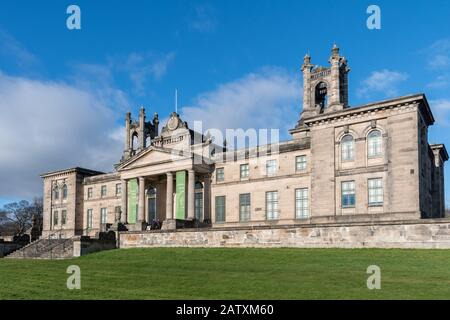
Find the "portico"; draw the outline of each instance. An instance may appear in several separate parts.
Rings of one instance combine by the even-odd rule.
[[[180,120],[177,114],[173,113],[166,126],[162,128],[161,134],[153,139],[150,146],[143,149],[130,150],[128,138],[123,160],[115,167],[121,178],[121,223],[126,225],[129,230],[143,230],[150,226],[162,224],[162,229],[174,229],[178,225],[197,226],[204,223],[211,223],[210,215],[211,173],[213,169],[212,165],[194,160],[204,159],[194,151],[203,152],[205,143],[203,137],[188,128],[186,123]],[[131,123],[128,127],[132,128],[136,126]],[[145,132],[145,128],[137,133]]]
[[[196,171],[194,168],[164,172],[163,174],[143,175],[133,177],[127,174],[121,180],[122,189],[121,204],[121,223],[126,224],[128,229],[133,230],[144,230],[154,222],[161,222],[163,229],[174,229],[177,225],[176,221],[178,220],[178,224],[185,222],[189,224],[196,223],[210,223],[210,192],[211,178],[210,173],[203,170]]]

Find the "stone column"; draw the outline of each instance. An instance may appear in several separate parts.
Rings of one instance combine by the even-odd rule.
[[[188,170],[188,200],[187,207],[188,205],[187,218],[189,220],[193,220],[195,217],[194,209],[195,189],[195,174],[194,170],[190,169],[192,170]]]
[[[211,210],[210,205],[211,201],[210,197],[211,195],[210,191],[211,185],[211,178],[210,174],[206,174],[204,180],[204,195],[203,193],[204,201],[204,220],[208,220],[211,221]]]
[[[167,172],[169,173],[166,173],[167,177],[166,190],[166,220],[172,220],[173,218],[173,175],[171,172]]]
[[[124,224],[128,223],[127,222],[127,208],[128,210],[127,203],[128,192],[127,187],[127,181],[125,180],[121,180],[121,222]]]
[[[138,222],[145,222],[145,178],[143,177],[139,177],[139,190],[138,209]]]

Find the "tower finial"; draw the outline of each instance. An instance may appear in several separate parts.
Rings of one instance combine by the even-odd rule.
[[[332,55],[335,56],[339,55],[339,48],[336,44],[335,42],[334,42],[332,50]]]

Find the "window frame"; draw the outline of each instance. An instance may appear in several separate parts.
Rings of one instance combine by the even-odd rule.
[[[62,188],[62,200],[67,200],[68,196],[68,188],[66,184],[64,184]]]
[[[53,189],[53,199],[55,200],[59,200],[60,197],[59,196],[60,194],[58,185],[57,187],[56,185]]]
[[[251,193],[241,193],[243,194],[239,194],[239,221],[245,222],[251,220]],[[248,195],[248,204],[247,202],[243,203],[244,196],[246,198]],[[244,211],[248,211],[249,212],[244,212]]]
[[[278,193],[277,189],[272,191],[268,191],[265,193],[266,197],[265,201],[266,209],[266,220],[278,220],[279,218],[279,202]],[[274,199],[269,199],[269,195],[271,195],[272,194],[276,196],[272,198]],[[269,212],[269,202],[272,204]]]
[[[346,209],[347,208],[355,208],[356,206],[356,185],[355,180],[349,180],[347,181],[341,181],[341,207]],[[348,185],[351,184],[353,188],[344,188],[344,185]],[[348,199],[348,201],[344,201],[344,199]],[[345,204],[347,202],[350,204]],[[346,197],[348,198],[343,198]]]
[[[216,169],[216,183],[224,182],[225,180],[224,171],[224,167],[221,167]],[[219,174],[220,171],[220,175]],[[220,180],[219,178],[220,177]]]
[[[295,157],[295,171],[297,172],[301,172],[306,171],[307,167],[307,156],[305,155],[299,155]],[[305,165],[303,166],[305,167],[299,168],[299,164]],[[304,161],[299,161],[299,159],[304,159]]]
[[[61,225],[63,225],[61,226],[66,225],[67,221],[67,210],[61,210]]]
[[[53,213],[53,226],[57,226],[59,222],[59,212],[58,210],[54,210]]]
[[[309,190],[308,186],[303,188],[296,188],[295,191],[295,218],[298,219],[306,219],[310,218],[309,199]],[[304,194],[306,190],[306,199],[304,198]],[[301,194],[299,198],[298,196],[299,191]],[[304,205],[305,203],[306,201],[306,206]]]
[[[106,198],[107,196],[107,187],[106,185],[102,185],[101,187],[100,194],[101,198]]]
[[[218,223],[225,223],[226,221],[226,196],[222,195],[224,196],[215,196],[215,222]],[[218,207],[219,208],[223,208],[223,219],[218,219],[219,217]],[[218,199],[223,199],[223,205],[218,206]]]
[[[369,178],[367,183],[368,201],[368,206],[371,207],[380,207],[384,206],[384,183],[383,178],[379,177],[375,178]],[[373,181],[377,181],[375,182],[381,181],[381,186],[375,185],[372,189],[370,183]],[[374,196],[377,200],[378,198],[376,197],[381,197],[381,201],[371,202],[371,197],[373,197]],[[375,195],[371,194],[371,190],[375,190]],[[377,194],[377,191],[380,191],[381,189],[381,194]]]
[[[352,134],[348,133],[347,132],[340,140],[340,145],[341,161],[344,162],[353,162],[355,159],[355,139]],[[352,140],[344,141],[348,136]],[[351,148],[346,147],[344,151],[344,146],[348,146],[347,145],[351,146]]]
[[[88,199],[92,199],[93,197],[93,188],[91,187],[90,186],[87,190],[87,197]]]
[[[93,229],[93,209],[87,209],[87,229]]]
[[[249,175],[250,171],[249,173],[250,168],[248,163],[244,163],[246,164],[241,164],[240,167],[240,180],[245,180],[249,179]],[[246,175],[244,176],[243,177],[243,172],[246,172]],[[246,168],[244,171],[243,168]]]
[[[266,160],[266,176],[273,176],[277,175],[278,171],[278,163],[277,159],[268,159],[270,160]],[[274,164],[273,168],[274,172],[269,172],[269,168],[271,168],[273,167],[269,165],[269,163],[274,163],[275,165]]]
[[[108,211],[106,207],[102,207],[100,210],[100,224],[102,225],[106,225],[107,223],[107,218],[108,212],[106,211]]]
[[[115,186],[115,195],[117,196],[121,196],[122,192],[122,185],[121,183],[117,183]]]
[[[377,129],[373,129],[372,131],[371,129],[367,135],[367,155],[369,159],[378,158],[383,157],[384,153],[383,146],[383,139],[381,130]],[[379,132],[379,136],[373,137],[370,136],[375,132]],[[379,152],[371,154],[370,150],[372,150],[373,153],[375,151],[373,150],[377,150]],[[376,139],[376,143],[370,143],[375,139]]]

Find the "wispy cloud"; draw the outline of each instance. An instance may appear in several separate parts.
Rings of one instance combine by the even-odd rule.
[[[427,53],[427,63],[428,67],[434,70],[438,70],[444,68],[450,68],[450,39],[441,39],[436,41],[428,48],[424,51]]]
[[[421,51],[425,56],[426,61],[426,65],[429,70],[434,73],[435,79],[428,83],[426,86],[431,89],[444,89],[450,87],[450,79],[448,75],[450,68],[450,39],[441,39],[436,41],[431,45],[427,48]]]
[[[370,74],[369,77],[362,81],[360,88],[357,90],[357,94],[359,97],[370,98],[374,95],[380,95],[384,97],[392,97],[398,95],[398,88],[399,84],[406,80],[409,76],[405,73],[383,69],[384,70],[375,71]]]
[[[39,59],[32,53],[21,43],[19,41],[6,31],[0,28],[0,55],[5,58],[9,59],[19,68],[23,70],[28,69],[35,66],[39,64]]]
[[[218,24],[218,20],[216,15],[216,11],[213,7],[208,4],[199,5],[194,7],[193,11],[187,19],[187,22],[190,29],[201,32],[211,32],[215,31]]]
[[[156,54],[151,52],[145,53],[136,53],[136,52],[128,55],[123,64],[119,64],[120,69],[128,73],[130,79],[134,86],[135,94],[144,95],[149,78],[156,80],[160,80],[166,73],[169,65],[175,57],[175,53],[171,52],[166,54]]]
[[[221,85],[213,90],[199,95],[191,106],[185,106],[182,110],[182,117],[190,123],[194,121],[203,121],[203,131],[212,128],[221,130],[241,128],[245,130],[249,128],[262,129],[280,129],[280,136],[287,133],[288,129],[295,125],[300,113],[299,107],[301,96],[300,85],[295,77],[281,69],[273,68],[267,68],[256,73],[251,73],[233,81]]]
[[[431,100],[430,102],[430,106],[431,108],[437,123],[442,126],[449,127],[450,127],[450,99],[439,99],[435,100]]]

